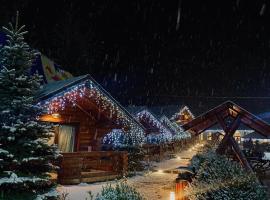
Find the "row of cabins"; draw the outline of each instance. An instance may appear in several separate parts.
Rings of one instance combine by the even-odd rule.
[[[115,133],[121,133],[131,136],[133,144],[142,145],[146,150],[148,157],[153,157],[155,153],[162,154],[162,151],[174,152],[175,148],[182,146],[186,139],[191,137],[190,133],[183,131],[181,126],[195,118],[192,112],[187,106],[179,107],[175,106],[155,107],[150,108],[144,107],[123,107],[89,75],[76,77],[47,84],[43,88],[39,93],[36,98],[38,105],[44,108],[44,113],[39,116],[39,121],[49,122],[54,124],[54,135],[49,142],[51,144],[57,144],[63,155],[60,165],[60,170],[58,174],[58,181],[63,184],[74,184],[82,182],[91,182],[112,179],[125,174],[128,164],[128,156],[126,152],[116,151],[103,142],[105,137],[110,143],[115,141]],[[224,134],[223,130],[217,126],[209,130],[205,130],[199,137],[200,140],[213,140],[222,138]],[[256,135],[254,132],[244,127],[239,127],[234,136],[236,141],[240,142]],[[260,137],[260,141],[266,141]]]
[[[185,105],[179,108],[177,107],[179,106],[170,105],[168,106],[150,108],[160,115],[173,116],[170,118],[170,122],[174,122],[176,124],[181,126],[189,122],[194,119],[196,117],[189,107]],[[242,124],[241,124],[236,131],[234,135],[235,140],[240,144],[241,144],[245,141],[247,141],[251,140],[254,142],[258,141],[260,143],[270,143],[270,138],[263,136],[255,131],[246,126]],[[222,139],[224,134],[225,134],[223,129],[218,124],[208,129],[204,130],[203,133],[198,136],[200,141],[206,140],[210,141],[215,140],[220,140]],[[180,111],[173,114],[176,111],[178,110]]]
[[[170,119],[165,116],[158,117],[147,108],[133,111],[123,107],[89,75],[74,77],[66,80],[54,82],[44,85],[42,89],[36,97],[37,105],[43,107],[44,113],[39,116],[39,121],[49,122],[54,124],[54,135],[49,142],[51,144],[57,144],[63,155],[60,165],[60,169],[58,175],[58,181],[63,184],[74,184],[82,182],[92,182],[111,179],[123,174],[127,171],[128,160],[127,153],[119,151],[108,151],[104,142],[104,138],[114,140],[114,132],[121,132],[130,136],[133,144],[141,145],[144,144],[167,144],[174,140],[184,140],[191,135],[183,131],[179,125],[189,118],[186,109],[182,109],[177,117]]]

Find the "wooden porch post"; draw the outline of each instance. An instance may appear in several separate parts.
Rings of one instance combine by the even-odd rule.
[[[239,146],[233,137],[231,137],[230,136],[229,141],[233,148],[233,150],[235,153],[238,159],[242,165],[247,171],[252,172],[253,172],[253,171],[248,161],[243,153],[239,147]]]
[[[241,117],[242,116],[238,115],[230,126],[226,126],[224,121],[220,116],[216,115],[218,121],[225,133],[225,135],[217,149],[217,153],[222,154],[226,153],[225,152],[226,146],[228,143],[231,137],[233,137],[233,136],[235,132],[239,126],[240,124]]]
[[[122,159],[123,163],[122,174],[124,177],[127,173],[128,169],[128,154],[126,151],[122,153]]]
[[[217,149],[217,153],[221,154],[225,153],[226,145],[231,145],[233,150],[241,164],[246,170],[251,172],[253,171],[250,165],[245,156],[241,150],[239,146],[233,137],[233,136],[235,132],[239,126],[241,118],[242,117],[238,114],[236,118],[231,125],[227,127],[225,124],[224,120],[221,116],[217,115],[216,116],[218,121],[225,133],[225,135]]]

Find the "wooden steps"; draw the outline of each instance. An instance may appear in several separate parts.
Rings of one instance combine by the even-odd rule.
[[[104,176],[115,175],[116,173],[111,171],[95,170],[90,170],[92,171],[85,172],[81,172],[81,178],[86,178],[100,176]]]
[[[92,171],[82,172],[81,173],[81,182],[86,183],[90,183],[102,181],[106,181],[115,179],[119,177],[119,174],[115,172],[111,171],[95,170],[90,170]]]
[[[61,184],[66,185],[72,184],[87,183],[91,183],[95,182],[112,180],[116,179],[120,177],[118,173],[110,171],[96,170],[90,170],[92,171],[81,172],[81,176],[80,177],[66,178],[62,178],[61,180]]]

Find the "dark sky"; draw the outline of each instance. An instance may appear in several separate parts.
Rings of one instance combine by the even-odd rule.
[[[208,106],[229,99],[245,104],[263,106],[270,105],[270,98],[244,98],[248,97],[270,97],[270,2],[265,0],[212,0],[162,0],[111,0],[71,1],[57,0],[53,1],[21,0],[14,1],[8,0],[0,0],[0,21],[2,25],[6,24],[15,14],[16,9],[20,11],[22,24],[26,24],[29,31],[27,40],[30,45],[47,55],[75,75],[79,75],[89,73],[123,104],[145,104],[149,105],[181,103],[204,106]]]

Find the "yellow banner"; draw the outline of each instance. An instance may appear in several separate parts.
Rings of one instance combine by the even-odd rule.
[[[43,70],[47,83],[53,82],[55,81],[64,80],[69,78],[72,77],[72,76],[73,75],[68,72],[58,68],[55,66],[54,62],[47,57],[43,55],[41,55],[41,61]]]

